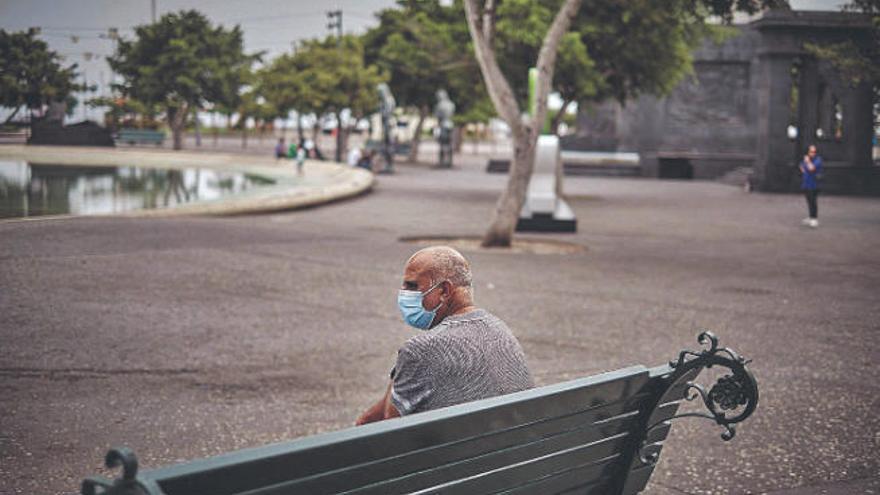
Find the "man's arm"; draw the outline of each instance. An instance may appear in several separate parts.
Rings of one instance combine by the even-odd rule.
[[[390,382],[386,392],[382,399],[381,399],[363,413],[357,419],[356,426],[401,416],[398,411],[391,401],[392,385]]]

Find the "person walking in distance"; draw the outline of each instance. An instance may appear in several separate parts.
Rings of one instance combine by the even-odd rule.
[[[816,146],[811,144],[799,167],[802,177],[801,188],[804,192],[808,207],[808,217],[802,220],[802,224],[812,228],[818,228],[818,212],[817,197],[819,192],[818,185],[818,178],[822,171],[823,162],[821,157],[817,154],[817,150]]]
[[[306,158],[306,150],[302,145],[297,148],[296,156],[297,174],[299,175],[303,175],[304,162]]]

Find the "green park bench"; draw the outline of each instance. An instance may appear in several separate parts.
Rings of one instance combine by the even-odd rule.
[[[116,140],[117,142],[126,143],[130,145],[139,144],[155,144],[157,147],[163,144],[165,137],[165,132],[146,129],[130,129],[126,128],[120,130],[117,135]]]
[[[141,472],[133,452],[125,448],[112,449],[106,456],[107,467],[122,467],[122,477],[114,481],[94,476],[82,481],[82,495],[170,495],[391,494],[416,493],[471,494],[496,493],[525,494],[575,493],[594,494],[632,494],[643,490],[654,469],[673,418],[701,416],[723,427],[722,439],[732,439],[736,424],[751,415],[758,402],[757,384],[744,359],[729,349],[718,347],[718,339],[707,331],[698,336],[705,349],[698,352],[682,351],[677,359],[659,367],[635,366],[580,379],[338,431]],[[694,381],[705,367],[723,375],[708,390]],[[683,399],[700,399],[707,411],[677,413]]]

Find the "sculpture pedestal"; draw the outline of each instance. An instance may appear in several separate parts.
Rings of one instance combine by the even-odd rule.
[[[557,193],[557,173],[560,161],[560,149],[558,136],[552,135],[543,135],[538,138],[536,147],[535,168],[530,182],[526,200],[517,223],[516,231],[524,232],[528,231],[537,232],[576,232],[577,221],[572,210],[567,204]]]

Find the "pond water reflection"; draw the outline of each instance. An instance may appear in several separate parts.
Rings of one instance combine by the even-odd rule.
[[[169,207],[184,203],[209,200],[240,193],[262,186],[274,184],[274,180],[242,173],[220,172],[208,169],[165,169],[126,167],[91,167],[30,164],[26,162],[0,162],[0,218],[69,214],[77,215],[114,213],[133,210]]]

